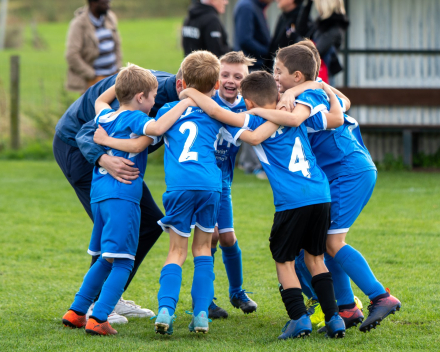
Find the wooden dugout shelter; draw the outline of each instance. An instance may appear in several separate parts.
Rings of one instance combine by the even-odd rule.
[[[345,44],[340,53],[340,59],[345,71],[336,76],[336,85],[352,100],[352,107],[348,113],[359,121],[365,142],[375,161],[382,161],[387,153],[397,157],[402,157],[405,164],[411,167],[414,153],[422,152],[430,156],[439,150],[440,144],[440,0],[345,0],[346,10],[351,23],[345,39]],[[232,45],[234,35],[233,24],[233,9],[238,0],[230,0],[223,18]],[[268,25],[273,30],[279,14],[274,2],[267,10]]]

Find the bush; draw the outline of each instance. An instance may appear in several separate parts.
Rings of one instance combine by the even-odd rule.
[[[18,150],[14,150],[7,148],[0,150],[0,160],[53,160],[54,158],[52,148],[52,140],[37,140],[32,142]]]

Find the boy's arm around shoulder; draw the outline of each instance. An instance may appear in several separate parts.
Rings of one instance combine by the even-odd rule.
[[[145,127],[144,134],[156,136],[160,136],[167,132],[180,117],[187,109],[188,107],[192,106],[196,106],[196,104],[192,99],[188,98],[182,100],[171,109],[164,114],[160,116],[160,118],[151,122]]]
[[[211,117],[219,121],[228,125],[238,127],[242,127],[245,123],[246,117],[246,113],[233,113],[232,111],[225,109],[220,106],[212,99],[200,92],[193,88],[188,88],[181,92],[180,99],[188,97],[194,100],[197,105],[207,114]]]
[[[275,133],[280,126],[270,121],[267,121],[261,125],[253,131],[247,130],[241,133],[240,138],[243,141],[253,146],[259,145]]]
[[[95,132],[94,137],[94,142],[98,144],[103,145],[115,149],[130,153],[139,153],[143,151],[150,145],[153,143],[153,139],[147,136],[141,136],[137,138],[131,139],[122,139],[110,137],[105,130],[100,124],[98,128]]]
[[[293,127],[297,127],[309,117],[311,111],[309,107],[298,103],[292,112],[287,111],[283,109],[281,110],[275,110],[259,108],[254,108],[248,112],[259,116],[278,125]]]
[[[327,129],[332,129],[336,128],[340,126],[344,123],[344,115],[341,106],[337,97],[330,86],[328,85],[324,85],[324,91],[326,92],[330,99],[330,110],[329,112],[324,115],[326,115],[327,123]]]
[[[110,104],[116,97],[115,89],[115,85],[113,85],[100,95],[95,102],[95,113],[98,114],[104,109],[112,109],[110,105]]]

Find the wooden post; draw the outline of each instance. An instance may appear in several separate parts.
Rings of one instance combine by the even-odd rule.
[[[11,149],[18,150],[20,146],[19,125],[19,80],[20,60],[20,56],[11,56],[10,61],[10,93],[11,101],[10,106],[11,122],[10,120],[11,128]]]
[[[412,131],[410,130],[405,129],[404,131],[403,129],[403,161],[404,165],[408,167],[408,168],[412,170],[413,158]]]

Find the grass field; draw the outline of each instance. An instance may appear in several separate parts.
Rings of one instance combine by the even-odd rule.
[[[300,351],[401,351],[405,350],[436,351],[439,345],[440,313],[439,274],[440,192],[439,173],[381,173],[373,197],[349,233],[348,241],[365,255],[379,280],[402,301],[402,311],[386,319],[378,329],[366,335],[352,327],[344,340],[328,340],[314,332],[308,340],[277,341],[277,337],[288,318],[278,293],[275,268],[268,249],[268,238],[274,209],[269,184],[237,171],[233,187],[235,226],[243,253],[245,288],[255,293],[251,297],[259,304],[258,313],[246,316],[229,305],[227,295],[227,280],[220,253],[216,255],[215,282],[217,303],[229,311],[230,317],[226,320],[211,322],[209,335],[191,335],[186,328],[191,318],[183,312],[191,307],[192,258],[190,254],[184,268],[183,284],[177,311],[174,335],[170,337],[154,335],[152,321],[133,318],[127,325],[117,326],[119,333],[117,337],[103,338],[86,336],[83,330],[70,330],[62,326],[61,317],[69,306],[88,268],[90,258],[86,252],[92,226],[70,186],[54,162],[32,162],[0,161],[0,245],[2,249],[0,260],[0,351],[126,351],[143,350],[178,351],[278,351],[290,349]],[[168,239],[164,234],[147,257],[124,297],[156,310],[159,274],[167,253]],[[146,180],[157,202],[161,204],[161,196],[165,189],[162,166],[148,165]],[[369,302],[356,287],[355,294],[362,299],[365,309]]]

